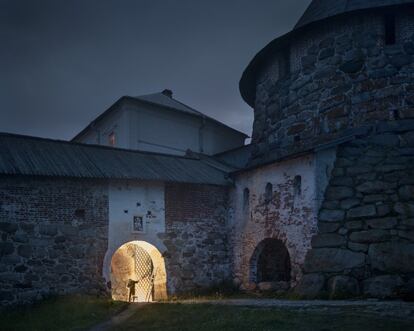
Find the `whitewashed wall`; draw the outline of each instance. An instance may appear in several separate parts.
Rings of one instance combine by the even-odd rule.
[[[114,132],[116,136],[116,143],[115,147],[176,155],[184,155],[188,149],[197,152],[202,152],[210,155],[215,154],[239,147],[244,145],[244,139],[242,135],[226,127],[208,120],[204,123],[202,118],[189,115],[185,113],[156,106],[128,102],[121,103],[118,109],[96,124],[94,128],[90,128],[87,132],[77,139],[78,142],[109,146],[109,133]]]
[[[230,202],[231,206],[229,219],[232,236],[233,275],[235,283],[243,288],[251,288],[250,273],[250,261],[255,249],[262,240],[269,238],[273,238],[281,240],[289,251],[291,262],[291,272],[292,286],[296,285],[302,275],[302,268],[306,254],[311,247],[311,239],[317,232],[317,219],[321,197],[324,193],[335,159],[335,150],[326,151],[276,163],[263,167],[242,173],[237,177],[235,186],[230,193]],[[294,176],[301,176],[302,180],[301,195],[295,195],[294,188]],[[273,193],[271,201],[267,202],[265,198],[265,188],[269,182],[273,187]],[[244,207],[244,191],[247,187],[250,192],[248,207]],[[323,165],[323,172],[318,168]]]
[[[112,182],[109,186],[108,198],[109,202],[109,213],[108,248],[105,257],[103,271],[104,277],[108,282],[110,279],[110,269],[111,259],[116,250],[124,244],[131,241],[144,241],[149,243],[156,247],[162,254],[166,249],[158,234],[165,233],[165,214],[164,191],[164,184],[156,182],[135,183],[118,181],[120,182]],[[145,233],[138,233],[134,232],[132,227],[134,215],[143,217],[145,225]]]

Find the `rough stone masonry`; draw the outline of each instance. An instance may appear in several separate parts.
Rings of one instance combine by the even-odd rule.
[[[259,291],[294,292],[304,297],[344,297],[413,298],[414,292],[414,125],[414,1],[401,0],[395,1],[319,0],[312,3],[293,31],[274,40],[255,57],[244,72],[240,85],[241,96],[255,109],[252,145],[214,156],[176,157],[27,137],[0,134],[0,305],[28,303],[51,295],[81,292],[107,294],[111,292],[112,256],[123,245],[140,241],[156,250],[165,267],[167,294],[172,295],[209,289],[231,282],[242,291]]]

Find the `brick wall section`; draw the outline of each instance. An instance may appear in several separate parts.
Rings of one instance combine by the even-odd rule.
[[[313,238],[312,243],[313,248],[307,256],[304,267],[305,275],[297,291],[308,296],[317,296],[327,292],[332,297],[350,296],[387,297],[401,297],[414,295],[414,203],[414,122],[402,121],[376,127],[378,134],[348,143],[339,148],[335,166],[319,216],[318,235]],[[397,132],[390,130],[390,126],[394,128]]]
[[[165,203],[166,231],[164,243],[168,250],[166,254],[167,281],[170,294],[188,292],[208,288],[224,282],[230,279],[230,269],[228,243],[227,236],[226,215],[228,200],[227,187],[203,185],[167,184],[165,190]]]
[[[78,292],[101,292],[105,285],[102,276],[102,262],[107,246],[108,206],[106,185],[98,182],[54,178],[50,179],[23,177],[0,177],[0,305],[28,303],[53,294],[62,294]]]
[[[255,115],[252,141],[255,146],[251,163],[256,164],[271,161],[272,155],[287,154],[326,142],[364,124],[397,118],[414,118],[414,89],[413,72],[414,40],[413,17],[402,13],[397,16],[397,45],[384,45],[384,33],[383,16],[379,14],[359,15],[335,20],[306,31],[300,36],[292,41],[290,46],[291,74],[280,79],[274,69],[280,61],[280,54],[275,54],[273,59],[264,67],[259,75],[256,88]]]

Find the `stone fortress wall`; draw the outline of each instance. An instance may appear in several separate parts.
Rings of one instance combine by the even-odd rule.
[[[135,182],[129,186],[135,190],[116,204],[122,212],[112,220],[114,229],[108,233],[110,222],[109,209],[115,202],[110,200],[110,185],[107,181],[30,177],[2,177],[0,183],[0,305],[25,304],[53,295],[84,292],[100,294],[111,293],[110,274],[111,260],[116,250],[111,243],[117,242],[119,247],[135,240],[143,240],[157,247],[164,260],[169,295],[195,291],[216,286],[230,279],[230,272],[226,220],[228,191],[226,187],[208,185],[166,184],[161,196],[163,201],[165,196],[165,227],[161,222],[148,227],[148,233],[135,234],[125,230],[122,222],[123,207],[129,208],[127,216],[133,213],[132,206],[138,201],[145,205],[141,192],[147,189],[147,183],[139,191],[139,183]],[[152,185],[152,190],[160,191],[160,185]],[[158,197],[150,194],[148,198],[152,201]]]
[[[270,239],[279,241],[279,247],[286,247],[289,257],[289,282],[282,287],[293,287],[302,279],[302,269],[307,252],[311,249],[311,238],[317,234],[317,222],[318,212],[328,180],[328,174],[332,169],[335,158],[335,150],[315,154],[311,153],[241,173],[236,176],[235,181],[236,185],[230,191],[229,227],[231,242],[230,249],[232,253],[232,266],[235,285],[247,290],[255,290],[261,287],[263,280],[256,278],[259,267],[255,257],[261,255],[260,248],[265,241]],[[276,249],[272,254],[271,260],[276,260],[280,258]],[[318,173],[318,169],[331,169],[327,172]],[[271,283],[278,282],[276,277]]]
[[[341,145],[338,149],[334,168],[319,215],[318,226],[318,233],[312,240],[312,250],[308,253],[304,266],[305,276],[297,289],[298,293],[310,297],[320,296],[326,294],[333,298],[360,296],[383,298],[412,296],[414,292],[414,206],[414,120],[378,124],[371,134]]]
[[[1,177],[0,186],[0,306],[6,304],[22,304],[38,300],[51,295],[64,294],[76,292],[104,293],[106,287],[102,272],[102,263],[108,243],[108,206],[107,185],[103,182],[88,180],[48,179],[24,177]]]
[[[310,145],[322,143],[346,134],[347,130],[380,120],[389,120],[414,117],[413,59],[414,51],[414,17],[409,10],[405,13],[400,10],[396,13],[396,42],[386,46],[385,25],[385,12],[371,12],[342,17],[322,23],[310,28],[293,38],[288,46],[277,53],[262,67],[257,80],[255,106],[255,119],[253,133],[253,143],[255,147],[252,160],[253,164],[267,161],[273,150],[283,153],[290,153]]]

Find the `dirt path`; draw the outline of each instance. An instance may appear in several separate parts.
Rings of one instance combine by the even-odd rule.
[[[148,304],[148,303],[136,303],[132,304],[129,304],[127,309],[124,310],[118,314],[114,316],[109,320],[99,324],[90,329],[89,331],[105,331],[120,325],[135,314],[140,308]]]

